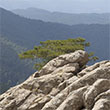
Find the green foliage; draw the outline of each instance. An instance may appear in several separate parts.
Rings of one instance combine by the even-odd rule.
[[[85,50],[85,46],[86,47],[90,46],[90,43],[89,42],[85,42],[87,41],[83,38],[79,37],[74,39],[60,40],[49,40],[42,42],[41,41],[39,46],[35,46],[34,49],[30,50],[27,51],[20,54],[19,55],[20,58],[23,59],[33,59],[31,60],[37,59],[37,63],[35,65],[36,69],[40,70],[47,62],[60,55],[73,52],[77,50]],[[94,53],[90,54],[90,57],[94,55],[92,54]],[[91,59],[92,61],[92,58]]]
[[[96,56],[94,56],[94,52],[90,52],[88,55],[89,57],[89,61],[93,60],[94,61],[98,60],[99,58]]]

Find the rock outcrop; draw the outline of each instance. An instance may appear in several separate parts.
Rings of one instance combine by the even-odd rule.
[[[91,66],[87,67],[86,64],[88,61],[88,54],[85,52],[80,50],[70,54],[62,55],[54,59],[49,62],[39,71],[35,73],[31,76],[24,82],[21,84],[9,89],[9,90],[0,96],[0,110],[110,110],[110,61],[103,61],[95,64]]]

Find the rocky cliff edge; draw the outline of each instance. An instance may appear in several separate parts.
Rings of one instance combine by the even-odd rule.
[[[79,50],[75,52],[74,53],[62,55],[52,60],[43,67],[40,71],[36,72],[31,76],[24,82],[21,84],[9,89],[9,90],[0,96],[0,110],[110,110],[110,61],[103,61],[87,67],[86,65],[88,61],[88,55],[85,51]]]

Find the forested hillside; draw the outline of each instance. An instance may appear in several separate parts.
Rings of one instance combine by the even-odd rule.
[[[5,38],[4,37],[0,37],[0,51],[1,49],[0,54],[0,93],[1,93],[6,90],[11,86],[13,86],[25,80],[28,76],[34,72],[33,68],[32,70],[32,66],[31,62],[27,62],[25,59],[25,61],[21,61],[18,56],[18,53],[24,50],[23,48],[11,42]]]
[[[101,14],[95,13],[85,13],[73,14],[57,12],[51,12],[46,10],[35,8],[29,8],[27,9],[19,9],[11,10],[15,13],[22,16],[33,19],[42,20],[48,22],[53,22],[66,24],[70,25],[79,24],[107,24],[109,23],[109,19],[110,13],[101,13],[103,14],[99,13]]]

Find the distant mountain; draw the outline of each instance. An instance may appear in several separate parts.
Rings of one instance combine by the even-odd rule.
[[[46,10],[35,8],[28,8],[26,9],[19,9],[11,10],[15,13],[21,16],[25,16],[24,17],[33,19],[42,20],[48,22],[53,22],[66,24],[70,25],[79,24],[106,24],[110,23],[109,19],[110,17],[110,13],[101,13],[103,14],[93,13],[90,14],[86,13],[76,14],[56,12],[51,12]]]
[[[75,25],[71,26],[57,23],[45,22],[44,22],[40,20],[33,20],[22,17],[4,9],[0,8],[0,17],[2,22],[0,22],[0,36],[8,40],[13,44],[23,48],[31,49],[32,48],[36,45],[38,45],[40,41],[62,39],[74,38],[79,37],[84,37],[87,41],[91,42],[91,47],[87,49],[89,50],[87,51],[92,51],[96,53],[94,54],[100,58],[100,60],[105,60],[110,58],[109,53],[109,29],[109,24],[90,24],[92,25],[84,24]],[[1,74],[2,82],[3,80],[8,82],[7,78],[12,78],[14,84],[15,84],[21,80],[27,78],[31,73],[31,69],[27,67],[26,68],[22,66],[28,63],[25,63],[21,64],[21,62],[18,57],[16,51],[14,50],[12,50],[16,47],[14,46],[7,45],[6,41],[4,44],[3,42],[2,50],[4,53],[1,58],[1,59],[4,58],[5,60],[5,52],[7,56],[5,65],[3,66],[7,72],[4,73],[3,70],[0,74]],[[6,73],[6,77],[4,79],[4,74]],[[19,79],[15,79],[16,76]],[[13,85],[11,84],[10,84],[11,86]],[[17,63],[16,61],[17,59]]]

